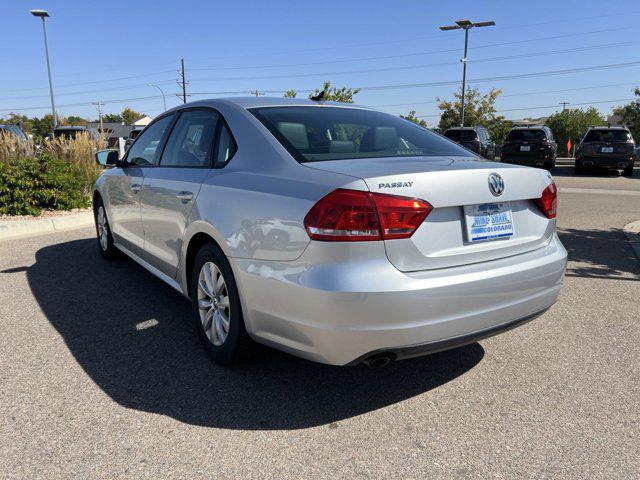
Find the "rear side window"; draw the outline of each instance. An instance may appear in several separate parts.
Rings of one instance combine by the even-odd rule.
[[[301,162],[365,158],[398,157],[459,156],[475,158],[470,152],[440,136],[407,121],[386,113],[347,107],[317,106],[293,106],[289,107],[269,107],[249,109],[269,130],[294,158]]]
[[[631,141],[631,137],[630,133],[624,130],[612,130],[598,129],[596,130],[590,130],[586,135],[583,141],[586,142],[624,142]]]
[[[455,141],[468,140],[473,140],[477,139],[477,133],[473,130],[463,130],[451,129],[446,131],[444,135],[448,138]]]
[[[219,116],[215,111],[208,110],[194,110],[181,113],[169,137],[160,162],[160,166],[187,167],[204,167],[210,165],[215,136],[219,120]]]
[[[546,139],[546,135],[544,130],[538,129],[521,129],[517,130],[511,130],[508,134],[506,138],[507,141],[542,141]]]
[[[221,124],[219,130],[214,166],[218,168],[223,167],[231,158],[235,153],[237,147],[232,135],[227,126],[224,122],[220,122]]]
[[[171,124],[173,119],[173,115],[168,115],[151,124],[143,133],[141,133],[129,150],[127,156],[127,160],[130,164],[137,165],[149,165],[154,163],[158,148],[166,130]]]

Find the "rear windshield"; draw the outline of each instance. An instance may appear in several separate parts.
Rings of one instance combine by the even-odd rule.
[[[477,139],[477,133],[473,130],[457,130],[453,129],[451,130],[447,130],[444,134],[446,137],[455,141],[469,140],[473,140]]]
[[[597,130],[590,130],[586,135],[583,141],[586,142],[626,142],[632,139],[628,131],[622,130],[611,130],[599,129]]]
[[[295,158],[300,162],[383,157],[454,156],[474,157],[470,152],[441,136],[393,115],[355,108],[322,106],[293,106],[289,107],[267,107],[249,109],[270,131],[291,154]]]
[[[506,141],[541,141],[546,139],[546,135],[544,130],[538,129],[521,129],[519,130],[511,130],[506,137]]]

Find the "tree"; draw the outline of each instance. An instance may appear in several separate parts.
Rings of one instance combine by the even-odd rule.
[[[297,94],[298,93],[294,90],[291,89],[286,91],[285,92],[283,96],[285,98],[296,98]]]
[[[36,140],[40,140],[52,135],[53,127],[53,116],[50,114],[45,114],[42,118],[34,117],[31,120],[32,125],[31,132]]]
[[[635,88],[634,93],[637,98],[625,106],[614,108],[613,113],[620,116],[623,124],[627,125],[631,132],[634,139],[637,143],[640,143],[640,88]]]
[[[502,89],[492,89],[487,93],[483,95],[479,89],[470,89],[465,92],[465,126],[483,126],[488,129],[493,140],[497,143],[501,143],[512,124],[502,116],[496,115],[495,102],[502,92]],[[437,98],[438,103],[438,107],[442,113],[439,124],[439,128],[443,131],[448,128],[460,126],[461,120],[460,114],[462,95],[460,90],[454,94],[454,101]]]
[[[325,81],[322,89],[316,89],[315,92],[309,95],[309,98],[319,95],[323,90],[325,93],[324,100],[331,101],[341,102],[346,103],[353,103],[353,97],[361,90],[358,88],[351,88],[343,87],[339,89],[335,87],[332,87],[330,81]]]
[[[107,114],[103,116],[103,122],[122,123],[124,120],[122,116],[123,115],[118,114]]]
[[[126,126],[127,125],[131,125],[141,118],[144,117],[144,114],[138,112],[128,107],[122,111],[121,115]]]
[[[67,117],[63,119],[63,125],[74,126],[86,126],[88,122],[87,120],[81,117],[72,115]]]
[[[419,118],[416,114],[416,110],[411,109],[407,115],[400,115],[401,118],[408,120],[422,127],[427,128],[427,122],[423,119]]]
[[[553,114],[548,117],[545,123],[552,131],[560,152],[563,154],[571,155],[567,150],[567,143],[570,138],[574,145],[579,142],[587,129],[591,125],[601,125],[605,123],[605,119],[599,111],[595,107],[591,107],[586,110],[578,109],[567,109]]]

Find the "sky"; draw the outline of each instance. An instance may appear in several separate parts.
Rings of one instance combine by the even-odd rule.
[[[461,30],[441,31],[437,28],[463,18],[479,21],[494,20],[497,26],[473,29],[469,33],[467,84],[484,92],[497,87],[503,91],[495,106],[508,119],[545,116],[562,109],[559,102],[570,102],[568,107],[596,107],[605,114],[633,98],[633,86],[640,86],[640,3],[636,1],[466,1],[448,2],[425,0],[368,1],[354,0],[310,2],[284,0],[275,2],[237,0],[230,2],[196,0],[79,1],[71,0],[3,0],[0,9],[0,28],[4,40],[0,55],[0,118],[11,111],[37,117],[50,112],[49,95],[41,20],[28,14],[33,7],[48,10],[47,28],[55,99],[59,116],[78,115],[95,120],[98,112],[92,102],[104,102],[104,113],[117,113],[127,106],[154,117],[163,111],[162,95],[154,83],[165,93],[168,108],[181,103],[177,82],[181,57],[185,62],[190,100],[243,95],[256,89],[278,97],[284,89],[313,90],[329,79],[335,86],[363,87],[355,102],[398,115],[413,109],[432,126],[438,122],[437,98],[450,98],[461,82],[464,34]]]

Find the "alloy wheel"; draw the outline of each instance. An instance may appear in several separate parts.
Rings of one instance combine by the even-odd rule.
[[[225,341],[229,333],[231,309],[230,308],[229,295],[226,283],[221,271],[213,262],[206,262],[201,268],[198,279],[198,290],[197,294],[200,319],[206,335],[209,340],[216,346],[221,346]]]

